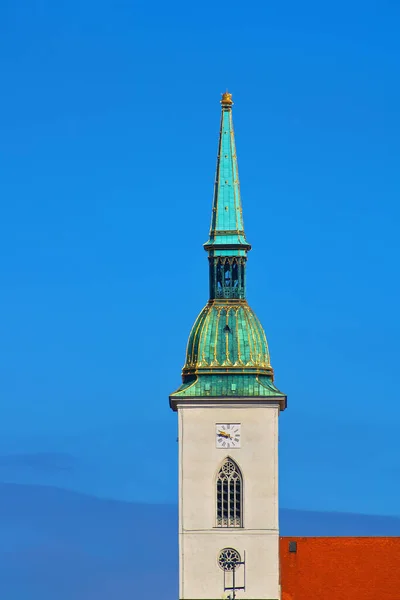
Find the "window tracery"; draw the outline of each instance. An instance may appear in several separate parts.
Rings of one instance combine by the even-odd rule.
[[[245,259],[241,257],[219,257],[210,260],[210,272],[211,298],[244,298],[245,292]]]
[[[225,571],[232,571],[238,567],[241,563],[241,559],[240,555],[238,551],[232,548],[224,548],[220,553],[218,557],[218,563],[221,569]]]
[[[238,466],[230,457],[227,457],[219,470],[216,481],[216,523],[218,527],[242,527],[242,494],[243,486],[242,475]]]

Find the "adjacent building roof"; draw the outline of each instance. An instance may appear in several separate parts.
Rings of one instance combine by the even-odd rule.
[[[400,600],[400,537],[281,537],[280,542],[280,555],[282,600]]]

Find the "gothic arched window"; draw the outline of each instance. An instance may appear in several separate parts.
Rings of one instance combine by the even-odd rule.
[[[223,298],[227,299],[236,298],[244,298],[245,288],[245,258],[241,257],[218,257],[210,259],[209,263],[210,273],[210,290],[211,298]]]
[[[242,527],[242,504],[243,486],[242,475],[238,466],[229,456],[224,461],[217,475],[216,484],[216,525],[219,527]]]

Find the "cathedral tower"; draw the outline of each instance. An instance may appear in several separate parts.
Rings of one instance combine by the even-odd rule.
[[[221,100],[222,110],[216,176],[209,238],[204,247],[208,254],[210,290],[209,301],[197,318],[190,333],[182,376],[183,384],[170,397],[170,406],[178,413],[179,441],[179,591],[181,600],[211,600],[229,596],[251,600],[280,599],[279,570],[278,486],[278,415],[286,406],[286,396],[275,387],[266,337],[261,324],[246,300],[246,269],[247,255],[251,247],[245,236],[232,117],[232,94],[224,93]]]

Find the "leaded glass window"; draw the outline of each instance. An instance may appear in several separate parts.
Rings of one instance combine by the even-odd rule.
[[[230,548],[224,548],[220,553],[218,559],[218,563],[221,569],[225,571],[232,571],[240,566],[241,559],[240,555],[236,549]]]
[[[239,468],[235,462],[228,456],[224,461],[218,473],[216,483],[216,523],[218,527],[242,527],[242,494],[243,487],[242,476]]]

